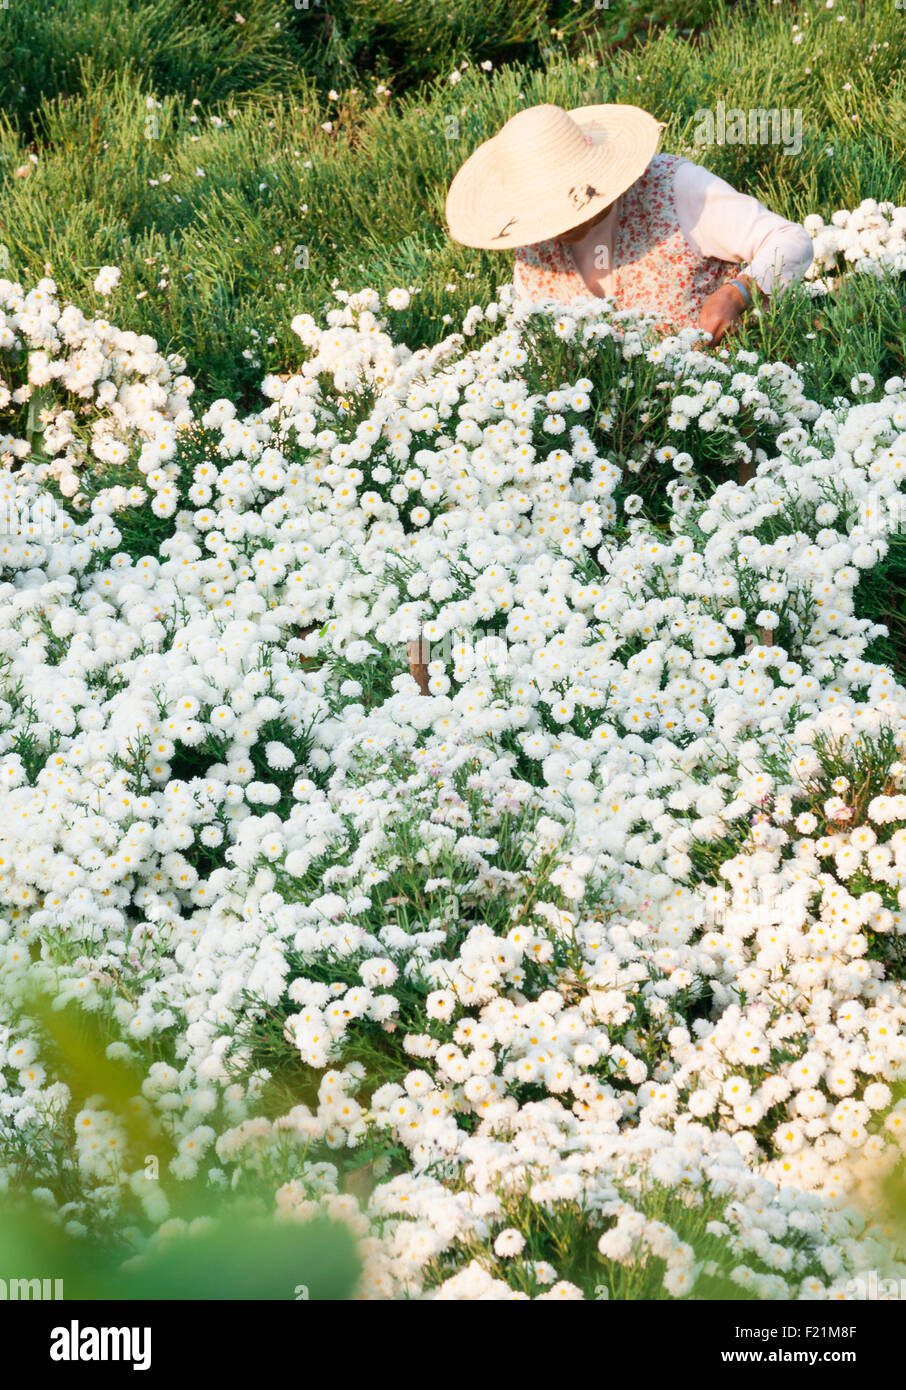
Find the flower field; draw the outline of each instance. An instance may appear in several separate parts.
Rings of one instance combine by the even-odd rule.
[[[515,299],[504,275],[425,344],[416,285],[330,287],[283,323],[284,362],[249,354],[234,392],[200,391],[191,357],[144,331],[116,257],[93,265],[81,298],[47,270],[0,277],[0,1150],[0,1188],[16,1211],[36,1211],[79,1249],[105,1250],[126,1280],[239,1218],[291,1230],[338,1222],[355,1248],[350,1294],[365,1299],[850,1299],[862,1273],[906,1278],[906,1252],[895,1199],[906,1143],[906,386],[894,311],[906,284],[906,206],[868,195],[802,212],[816,252],[807,283],[779,313],[713,350],[692,331],[663,339],[648,320],[598,300],[537,307]]]

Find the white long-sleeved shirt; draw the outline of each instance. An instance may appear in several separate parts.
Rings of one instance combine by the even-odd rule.
[[[813,257],[812,241],[804,228],[771,212],[753,196],[743,194],[703,167],[685,159],[675,168],[674,193],[679,224],[689,244],[703,257],[713,257],[742,266],[742,272],[750,276],[762,291],[781,290],[804,275]],[[603,297],[616,294],[614,267],[614,234],[620,219],[622,198],[618,198],[605,217],[571,248],[579,270],[592,292]]]

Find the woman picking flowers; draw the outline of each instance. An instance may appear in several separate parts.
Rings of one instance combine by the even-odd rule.
[[[804,275],[812,260],[812,241],[803,227],[785,220],[689,159],[657,152],[662,126],[652,115],[632,105],[595,105],[568,111],[545,103],[517,113],[461,166],[449,189],[445,208],[451,236],[466,245],[490,249],[516,249],[513,284],[522,299],[565,302],[589,296],[614,299],[619,308],[657,314],[662,328],[699,326],[717,344],[759,294],[780,290]]]

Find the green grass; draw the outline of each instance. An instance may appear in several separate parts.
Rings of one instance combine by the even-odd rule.
[[[484,0],[480,7],[471,0],[245,0],[137,0],[47,0],[39,7],[9,0],[0,10],[4,43],[0,49],[0,95],[4,111],[30,130],[42,100],[90,93],[99,79],[128,69],[143,74],[156,91],[214,103],[239,95],[255,98],[269,91],[301,94],[309,77],[326,93],[377,77],[399,90],[450,72],[464,61],[501,63],[519,61],[535,65],[557,50],[570,52],[592,37],[619,44],[667,23],[685,32],[709,20],[721,9],[721,0],[524,0]]]

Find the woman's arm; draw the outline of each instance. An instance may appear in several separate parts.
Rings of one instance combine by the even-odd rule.
[[[754,197],[740,192],[711,172],[685,160],[676,170],[674,189],[678,216],[684,234],[700,254],[743,266],[746,273],[764,293],[783,288],[804,275],[813,257],[812,241],[803,227],[771,212]]]
[[[751,305],[758,295],[758,288],[751,276],[742,273],[733,279],[742,283],[748,292],[748,299],[733,280],[729,281],[706,298],[702,304],[699,314],[699,328],[711,335],[711,345],[716,345]]]
[[[740,192],[708,170],[686,160],[677,168],[674,187],[678,217],[686,239],[703,256],[715,257],[744,268],[737,278],[744,284],[753,303],[761,293],[780,292],[804,275],[813,257],[812,242],[804,228],[769,211],[755,198]],[[724,285],[703,303],[699,325],[711,335],[715,344],[748,307],[745,294],[733,285]]]

